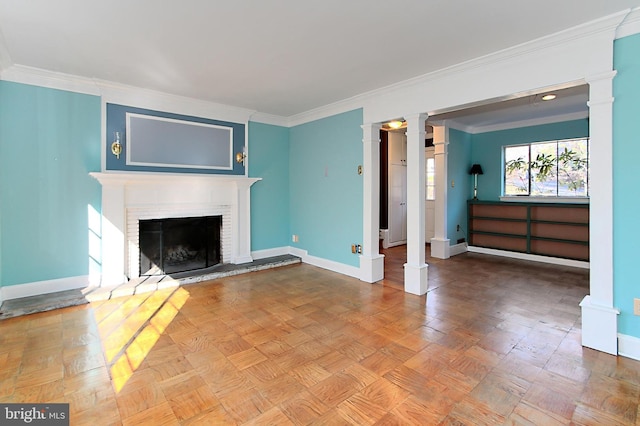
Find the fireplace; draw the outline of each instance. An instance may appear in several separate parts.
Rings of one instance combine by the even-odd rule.
[[[197,174],[145,173],[108,173],[91,173],[102,185],[102,285],[116,285],[149,272],[151,264],[141,267],[140,240],[140,222],[160,219],[193,218],[216,216],[221,217],[220,244],[218,251],[219,263],[241,264],[251,262],[250,219],[250,188],[259,178]],[[189,248],[183,255],[185,264],[193,249]]]
[[[204,216],[200,217],[172,218],[144,220],[139,221],[139,272],[140,276],[160,275],[200,270],[215,266],[221,262],[221,238],[222,216]]]

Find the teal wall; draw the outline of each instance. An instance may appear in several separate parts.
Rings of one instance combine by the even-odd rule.
[[[481,165],[484,174],[478,176],[478,199],[488,201],[498,201],[502,191],[502,149],[503,145],[530,143],[544,141],[587,137],[589,130],[588,119],[570,121],[490,132],[473,134],[471,138],[471,161]],[[470,186],[469,198],[473,198],[473,186]]]
[[[263,178],[251,187],[251,251],[273,248],[286,247],[290,245],[289,218],[289,129],[285,127],[250,122],[248,139],[249,165],[249,176]]]
[[[353,266],[359,267],[359,256],[350,252],[351,244],[362,243],[363,223],[363,177],[357,174],[357,166],[363,164],[362,128],[363,112],[359,109],[290,128],[290,166],[289,170],[290,233],[299,235],[299,243],[288,243],[294,247],[306,250],[311,255]]]
[[[454,129],[449,129],[449,137],[447,171],[448,176],[447,189],[447,236],[450,240],[450,245],[456,245],[459,238],[464,238],[468,241],[467,234],[467,200],[473,196],[469,195],[472,190],[472,184],[471,177],[468,173],[471,165],[471,135],[462,131]],[[457,225],[460,225],[461,230],[457,232]],[[454,187],[450,186],[453,181]]]
[[[614,80],[613,137],[613,231],[614,305],[621,310],[618,321],[620,333],[640,338],[640,316],[633,316],[633,298],[640,298],[640,281],[638,277],[638,265],[637,243],[640,239],[640,232],[637,219],[640,206],[637,172],[637,162],[640,157],[640,144],[638,140],[640,133],[640,33],[614,41],[614,68],[618,71]]]
[[[0,81],[0,243],[1,285],[5,286],[68,277],[87,275],[91,264],[96,262],[89,255],[89,215],[93,210],[100,212],[101,185],[87,173],[100,170],[100,142],[101,108],[99,97],[9,82]]]

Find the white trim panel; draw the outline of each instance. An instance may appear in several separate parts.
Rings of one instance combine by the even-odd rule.
[[[58,292],[76,289],[87,288],[92,282],[92,278],[87,274],[82,276],[78,276],[49,280],[0,287],[0,293],[1,295],[0,300],[9,300]]]
[[[518,203],[518,202],[529,203],[556,203],[579,204],[589,204],[590,199],[587,197],[547,197],[525,196],[501,196],[499,201]]]
[[[465,253],[468,251],[467,243],[458,243],[460,244],[451,245],[449,249],[449,256],[453,256]]]
[[[309,255],[307,251],[300,248],[290,247],[290,254],[300,257],[303,263],[305,263],[325,269],[341,274],[360,279],[360,268],[325,259]]]
[[[618,354],[626,357],[640,361],[640,338],[618,333]]]
[[[582,316],[581,320],[582,324],[582,345],[587,347],[614,355],[618,355],[617,321],[617,317],[620,313],[618,309],[600,304],[590,295],[586,295],[580,303]]]
[[[563,266],[580,268],[585,269],[590,269],[590,263],[588,262],[574,260],[554,257],[531,254],[508,251],[472,246],[468,246],[467,251],[475,253],[506,257],[523,260],[560,265]]]

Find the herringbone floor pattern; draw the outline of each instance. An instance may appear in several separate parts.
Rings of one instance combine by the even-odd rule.
[[[579,302],[588,291],[588,272],[466,253],[443,262],[429,258],[429,293],[423,297],[413,296],[402,292],[404,247],[387,250],[385,281],[372,285],[307,265],[296,265],[1,321],[0,326],[0,402],[70,402],[71,425],[256,424],[296,424],[545,425],[640,425],[640,362],[583,348],[581,343]]]

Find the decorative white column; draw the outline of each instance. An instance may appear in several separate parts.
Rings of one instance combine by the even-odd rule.
[[[589,111],[590,161],[590,218],[589,222],[590,258],[590,294],[585,297],[580,304],[582,311],[582,342],[584,346],[612,354],[617,354],[617,316],[620,312],[613,305],[613,156],[613,82],[616,72],[612,71],[586,79],[590,89]]]
[[[363,131],[363,252],[360,258],[360,280],[371,283],[384,279],[384,255],[379,254],[379,227],[380,205],[380,133],[381,125],[377,123],[368,123],[361,126]]]
[[[126,214],[125,207],[122,200],[125,200],[125,186],[126,178],[119,179],[118,176],[113,179],[101,181],[102,187],[102,227],[101,231],[102,243],[101,266],[102,274],[100,286],[113,286],[121,284],[127,281],[125,262],[126,258],[125,248],[126,246]]]
[[[417,114],[405,117],[407,123],[407,261],[405,265],[404,284],[405,291],[417,295],[426,294],[428,287],[428,266],[425,261],[426,252],[425,247],[425,154],[424,156],[426,114]]]
[[[449,128],[445,125],[433,125],[435,153],[434,157],[435,163],[435,223],[434,238],[431,239],[431,256],[440,259],[448,259],[450,256],[450,239],[447,238],[447,193],[448,171],[447,164],[449,137]]]
[[[251,254],[250,209],[250,188],[256,180],[245,179],[232,181],[236,188],[234,207],[236,210],[233,217],[238,218],[233,225],[234,229],[234,233],[237,237],[237,243],[233,258],[232,263],[237,264],[249,263],[253,261]]]

